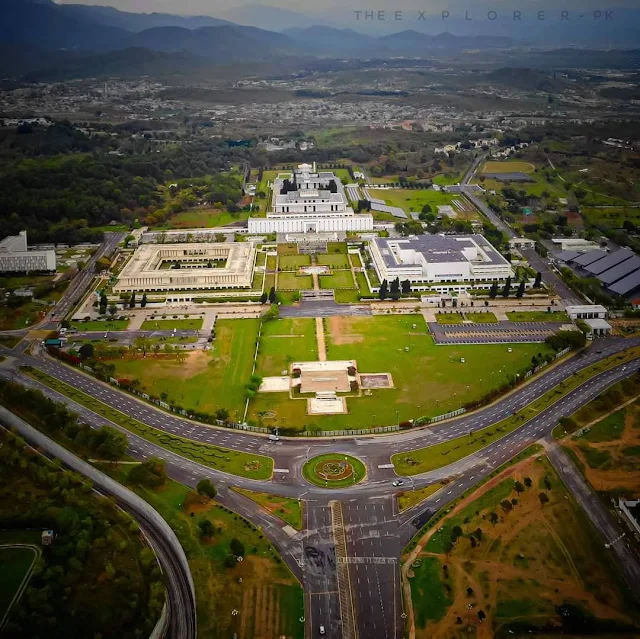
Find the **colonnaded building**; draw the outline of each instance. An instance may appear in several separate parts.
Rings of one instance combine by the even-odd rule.
[[[112,291],[116,293],[142,291],[146,292],[189,291],[199,291],[209,289],[233,289],[252,288],[252,283],[256,253],[255,247],[250,243],[190,243],[180,244],[144,245],[139,247],[120,273]]]
[[[0,272],[55,272],[56,268],[56,257],[55,250],[51,249],[47,250],[29,250],[27,243],[27,231],[21,231],[17,236],[8,236],[0,242]]]
[[[466,290],[472,283],[483,282],[503,281],[515,275],[510,264],[482,235],[450,236],[436,234],[394,239],[377,238],[370,243],[369,248],[376,273],[381,281],[385,280],[389,282],[397,278],[401,281],[408,280],[414,290],[425,289],[434,284],[446,285],[447,290]]]
[[[373,231],[373,216],[369,214],[356,214],[349,205],[341,181],[334,173],[327,171],[316,172],[315,165],[302,164],[291,173],[282,173],[274,180],[272,190],[272,200],[266,217],[250,217],[248,221],[248,234],[289,233],[316,233],[356,231]]]

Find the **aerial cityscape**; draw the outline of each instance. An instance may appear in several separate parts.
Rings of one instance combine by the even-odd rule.
[[[2,0],[0,18],[0,637],[11,639],[482,639],[516,637],[640,637],[640,12],[636,2],[493,3],[421,2],[353,6],[281,0],[255,4],[105,0],[109,5],[37,0]]]

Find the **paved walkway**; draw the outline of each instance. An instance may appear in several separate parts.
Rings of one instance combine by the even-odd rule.
[[[318,356],[318,361],[325,361],[327,360],[325,339],[323,323],[323,318],[319,317],[315,317],[316,327],[316,333]]]

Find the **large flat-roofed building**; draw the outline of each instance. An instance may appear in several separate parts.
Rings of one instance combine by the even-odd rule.
[[[29,250],[27,243],[27,231],[21,231],[17,236],[8,236],[0,242],[0,272],[54,272],[56,269],[56,255],[54,249],[42,250]]]
[[[291,173],[282,173],[273,181],[271,206],[265,218],[251,217],[248,221],[248,233],[253,234],[276,233],[319,233],[343,231],[367,231],[373,229],[373,217],[369,214],[356,214],[349,205],[341,181],[332,171],[316,171],[315,167],[308,164],[302,164]]]
[[[139,291],[192,291],[212,289],[251,288],[252,284],[255,259],[255,249],[251,243],[191,243],[185,244],[144,245],[137,248],[133,256],[121,272],[113,289],[115,293]]]
[[[502,281],[515,275],[508,261],[481,235],[454,236],[436,235],[420,235],[414,237],[395,239],[377,238],[371,242],[370,249],[375,269],[380,280],[390,281],[394,279],[408,280],[413,284],[426,283],[471,283],[479,281]]]

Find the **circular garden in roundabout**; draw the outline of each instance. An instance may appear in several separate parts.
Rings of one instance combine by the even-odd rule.
[[[311,458],[303,465],[303,475],[306,480],[317,486],[329,488],[337,488],[350,486],[363,480],[366,475],[366,467],[362,461],[352,456],[341,453],[330,453]]]

